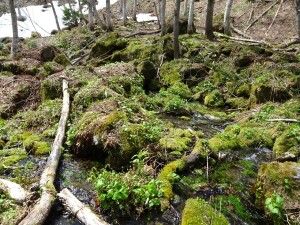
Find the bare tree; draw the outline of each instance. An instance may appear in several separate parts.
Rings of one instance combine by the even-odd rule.
[[[166,12],[165,14],[166,10],[166,0],[161,0],[160,15],[161,13],[160,17],[161,27],[161,36],[164,36],[166,33]]]
[[[174,26],[173,30],[174,40],[174,58],[176,59],[180,58],[180,54],[179,37],[179,22],[180,4],[180,0],[175,0],[174,18]]]
[[[193,14],[194,10],[194,0],[190,0],[190,5],[189,12],[188,21],[187,32],[188,34],[192,34],[194,32],[193,29],[193,16],[194,12]]]
[[[62,31],[61,30],[58,19],[55,8],[53,4],[52,0],[50,0],[51,7],[53,12],[56,24],[58,31]]]
[[[103,23],[102,20],[101,20],[96,8],[96,2],[95,0],[91,0],[91,1],[93,12],[94,17],[95,17],[98,24],[99,25],[104,29],[106,28]]]
[[[133,13],[133,20],[136,21],[137,21],[136,12],[137,14],[137,0],[134,0]]]
[[[123,25],[126,26],[127,20],[127,13],[126,2],[127,4],[126,0],[122,0],[123,5],[122,5],[123,19]]]
[[[300,0],[296,0],[296,17],[297,27],[298,39],[300,39]]]
[[[14,0],[9,0],[9,7],[11,14],[12,26],[13,36],[11,48],[11,57],[14,57],[16,54],[18,50],[18,31],[17,16],[15,8],[15,4]]]
[[[123,7],[123,0],[119,0],[119,5],[120,3],[119,8],[119,13],[120,13],[124,12],[122,11]]]
[[[213,40],[214,39],[213,28],[213,16],[214,6],[215,0],[208,0],[207,8],[206,21],[205,34],[209,40]]]
[[[110,0],[106,0],[106,27],[108,31],[113,31],[113,29],[111,21],[110,5]]]
[[[224,27],[224,33],[229,36],[231,36],[230,19],[230,14],[232,6],[233,0],[227,0],[226,3],[225,11],[224,15],[224,19],[223,23]]]
[[[187,8],[188,4],[188,0],[184,0],[183,14],[185,16],[187,16],[187,11],[188,13]]]
[[[93,12],[93,8],[91,2],[91,0],[89,0],[87,1],[88,9],[88,19],[89,21],[88,26],[90,30],[94,30],[94,25],[95,27],[94,23]]]

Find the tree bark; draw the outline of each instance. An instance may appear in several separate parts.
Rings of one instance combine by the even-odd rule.
[[[52,1],[53,0],[50,0],[51,7],[53,12],[56,24],[58,31],[62,31],[61,30],[58,19],[54,5]]]
[[[187,8],[188,6],[188,0],[184,0],[183,14],[183,16],[187,16],[188,14]]]
[[[84,224],[87,225],[109,225],[109,224],[102,220],[97,216],[87,207],[78,200],[68,189],[64,188],[59,194],[58,192],[58,196],[63,205]]]
[[[42,194],[40,199],[34,207],[29,213],[18,225],[42,225],[46,219],[50,212],[52,206],[56,197],[56,191],[53,183],[55,178],[58,165],[61,153],[61,150],[65,133],[66,126],[69,114],[69,109],[70,103],[68,89],[68,82],[63,78],[63,104],[62,108],[61,115],[55,139],[53,143],[52,150],[47,162],[46,166],[41,176],[40,183],[40,187],[42,191]]]
[[[137,11],[137,0],[134,0],[133,13],[133,20],[136,21],[137,21],[137,15],[136,17]]]
[[[194,0],[190,0],[190,5],[189,12],[188,21],[187,32],[188,34],[192,34],[194,32],[193,29],[193,20],[194,4]]]
[[[161,8],[160,12],[161,10],[160,14],[161,13],[160,19],[161,18],[160,20],[161,24],[161,36],[164,36],[166,33],[166,17],[165,19],[166,15],[166,0],[161,0],[161,5],[160,10]]]
[[[119,13],[120,13],[124,12],[122,11],[123,7],[123,0],[118,0],[120,1],[119,4],[120,4],[119,9]]]
[[[11,14],[12,26],[13,36],[11,48],[11,57],[14,57],[16,54],[18,50],[18,31],[17,16],[15,8],[15,5],[14,0],[9,0],[9,7]]]
[[[88,18],[89,22],[88,25],[90,30],[94,30],[94,21],[93,14],[93,10],[91,2],[91,0],[89,0],[87,1],[88,7]]]
[[[300,0],[296,0],[296,17],[297,27],[298,39],[300,39]]]
[[[126,0],[122,0],[123,5],[122,5],[123,19],[123,25],[126,26],[127,20],[127,11],[126,4]]]
[[[157,3],[155,1],[153,2],[155,14],[157,18],[157,22],[159,26],[159,29],[161,29],[160,14],[159,16],[158,11],[160,11],[160,5],[158,0],[158,4],[159,10],[157,10]]]
[[[207,8],[206,21],[205,34],[209,40],[213,40],[214,39],[213,28],[213,16],[214,6],[215,0],[208,0]]]
[[[227,0],[226,3],[225,11],[224,15],[224,19],[223,23],[224,27],[224,34],[229,35],[227,36],[231,36],[231,31],[230,20],[230,16],[233,0]]]
[[[176,59],[180,58],[180,54],[179,37],[179,22],[180,4],[180,0],[175,0],[174,18],[174,26],[173,30],[174,40],[174,58]]]
[[[108,31],[113,31],[113,29],[111,21],[110,6],[110,0],[106,0],[106,12],[105,10],[106,14],[106,27]]]

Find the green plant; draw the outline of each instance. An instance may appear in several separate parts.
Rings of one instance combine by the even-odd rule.
[[[287,179],[284,179],[284,188],[286,192],[290,192],[292,188],[292,186],[289,180],[290,179],[285,178]]]
[[[270,197],[269,197],[265,200],[265,204],[267,208],[273,216],[278,217],[282,217],[282,208],[284,199],[279,195],[278,194],[274,194]]]
[[[27,185],[31,184],[33,182],[31,176],[33,171],[35,167],[35,164],[33,162],[29,161],[27,161],[24,167],[25,168],[16,168],[13,172],[13,177],[15,178],[11,179],[15,181],[15,182]]]
[[[73,26],[78,24],[80,18],[80,14],[79,11],[76,11],[66,7],[64,7],[63,12],[63,16],[62,21],[63,19],[63,24],[66,26]]]
[[[7,197],[6,193],[0,193],[0,213],[1,213],[8,210],[9,209],[13,207],[13,202],[11,200],[7,199]]]

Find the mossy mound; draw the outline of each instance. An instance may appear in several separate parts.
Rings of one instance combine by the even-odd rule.
[[[224,104],[224,99],[222,94],[221,94],[219,90],[215,90],[213,91],[207,95],[206,95],[204,99],[204,103],[206,106],[217,107],[223,107],[225,103]]]
[[[248,147],[263,146],[271,148],[273,146],[273,142],[272,135],[269,131],[264,128],[257,126],[246,126],[232,125],[227,127],[223,132],[218,134],[211,138],[208,142],[210,149],[215,152],[222,151],[228,152],[229,151],[241,149]]]
[[[155,67],[153,63],[151,61],[147,60],[144,61],[143,61],[137,66],[137,70],[139,74],[141,74],[144,78],[144,80],[143,89],[147,91],[155,91],[159,90],[160,86],[159,80],[157,76],[157,72]]]
[[[119,34],[115,32],[112,32],[114,33],[110,33],[108,36],[101,38],[103,39],[98,41],[92,46],[91,51],[89,57],[92,58],[100,57],[104,57],[109,55],[114,52],[114,51],[123,49],[127,46],[127,42],[126,39],[122,38],[120,38]]]
[[[283,199],[283,203],[279,210],[279,213],[285,213],[289,216],[289,220],[291,224],[297,224],[297,217],[290,216],[289,213],[294,212],[298,212],[300,208],[300,201],[298,196],[300,195],[300,184],[299,180],[300,174],[300,164],[295,162],[285,162],[283,163],[275,162],[263,164],[260,168],[258,174],[258,178],[256,183],[253,188],[253,193],[255,194],[257,207],[258,207],[264,210],[266,214],[272,217],[275,223],[280,224],[281,218],[271,213],[265,203],[266,199],[268,198],[272,199],[274,195],[277,196],[281,196]]]
[[[205,225],[209,224],[216,225],[228,225],[230,224],[228,220],[224,217],[224,215],[217,211],[208,203],[202,199],[198,198],[194,198],[196,199],[189,199],[186,201],[184,209],[182,215],[182,225]]]
[[[44,80],[42,81],[41,86],[41,98],[43,102],[47,100],[53,100],[57,98],[61,98],[62,96],[62,84],[61,79],[59,75],[63,75],[61,74],[55,74],[50,76],[49,76]]]
[[[284,131],[280,136],[276,138],[273,148],[273,152],[274,152],[276,158],[293,155],[294,159],[295,158],[300,155],[300,125],[298,124],[291,124]]]
[[[25,137],[24,136],[23,146],[26,151],[31,154],[38,155],[42,155],[50,152],[51,150],[51,148],[47,142],[41,141],[39,136],[33,134]]]
[[[27,158],[27,154],[25,150],[24,149],[14,148],[12,149],[8,149],[0,150],[0,158],[1,162],[0,167],[0,172],[2,173],[3,170],[7,167],[13,166],[21,160]]]

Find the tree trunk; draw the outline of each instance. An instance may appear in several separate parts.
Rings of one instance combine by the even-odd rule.
[[[213,40],[214,39],[213,28],[213,16],[214,6],[215,0],[208,0],[207,8],[206,21],[205,33],[207,37],[209,40]]]
[[[231,36],[231,31],[230,20],[230,16],[233,0],[227,0],[226,5],[224,16],[224,22],[223,20],[224,30],[224,34],[227,34],[225,35]]]
[[[68,83],[64,78],[63,82],[63,103],[60,120],[58,126],[57,132],[53,143],[52,150],[44,170],[41,176],[40,183],[40,187],[42,191],[42,194],[40,199],[29,213],[18,225],[42,225],[46,219],[50,212],[52,206],[56,197],[56,191],[54,185],[54,181],[61,153],[61,150],[65,133],[66,126],[69,114],[69,110],[70,102],[68,90]]]
[[[137,21],[136,12],[137,14],[137,0],[134,0],[133,13],[133,20],[136,21]]]
[[[158,10],[160,12],[160,5],[158,0],[158,7],[159,9],[157,9],[157,3],[155,1],[153,2],[156,18],[157,16],[157,22],[159,26],[159,30],[161,28],[160,15],[158,14]]]
[[[126,0],[122,0],[123,6],[122,5],[123,19],[123,25],[126,26],[127,20],[127,13],[126,4]]]
[[[66,208],[70,210],[72,214],[76,216],[83,224],[88,225],[109,225],[109,224],[102,220],[97,216],[87,207],[78,200],[68,189],[64,188],[59,194],[58,192],[58,196],[60,200]]]
[[[12,26],[13,36],[11,48],[11,57],[14,57],[18,50],[18,31],[17,16],[15,8],[15,5],[14,0],[9,0],[9,6],[11,14]]]
[[[94,30],[94,21],[93,14],[93,10],[91,2],[91,0],[89,0],[87,1],[88,7],[88,18],[89,22],[88,25],[90,30]]]
[[[58,19],[54,5],[52,1],[53,0],[50,0],[51,7],[53,12],[56,24],[58,31],[62,31],[61,30]]]
[[[300,39],[300,0],[296,0],[296,17],[297,27],[298,39]]]
[[[108,31],[113,31],[113,29],[111,21],[110,5],[110,0],[106,0],[106,27]]]
[[[188,34],[192,34],[194,32],[193,27],[193,20],[194,4],[194,0],[190,0],[190,5],[189,12],[188,21],[187,32]]]
[[[161,17],[160,15],[161,19],[160,18],[161,26],[161,36],[164,36],[166,33],[166,20],[165,16],[166,6],[166,0],[161,0]]]
[[[184,4],[183,13],[184,16],[187,16],[187,12],[188,0],[184,0]]]
[[[179,22],[180,4],[180,0],[175,0],[174,18],[174,26],[173,30],[174,40],[174,58],[176,59],[180,58],[180,54],[179,37]]]
[[[119,13],[120,13],[124,12],[122,11],[123,7],[123,0],[118,0],[120,1],[119,4],[120,4],[119,9]]]

